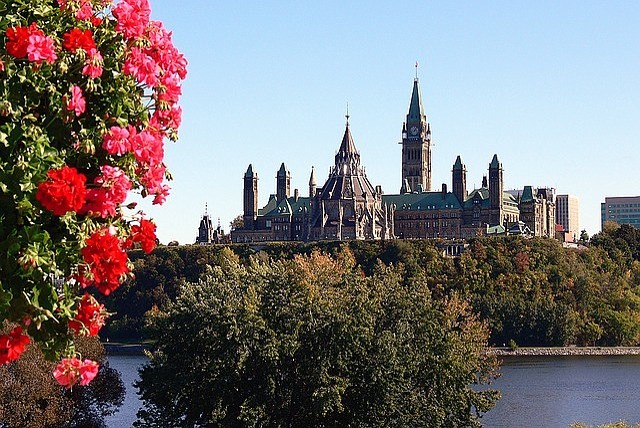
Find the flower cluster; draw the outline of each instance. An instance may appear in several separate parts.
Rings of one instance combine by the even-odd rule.
[[[86,197],[86,190],[85,186],[86,178],[83,174],[79,173],[74,167],[65,166],[58,169],[48,171],[47,175],[50,179],[39,184],[36,195],[36,199],[41,203],[43,207],[51,211],[55,215],[60,216],[64,215],[68,212],[74,212],[79,210],[84,206]]]
[[[32,0],[27,10],[16,1],[6,4],[3,18],[12,24],[0,37],[0,92],[8,95],[0,103],[0,138],[8,148],[0,164],[3,175],[2,192],[14,196],[7,212],[15,213],[0,231],[0,242],[11,240],[11,250],[0,255],[0,277],[9,295],[27,299],[27,304],[11,300],[6,306],[0,298],[0,314],[22,325],[0,338],[0,364],[16,360],[31,338],[36,337],[44,349],[65,357],[53,374],[62,385],[87,384],[98,373],[97,363],[77,359],[68,345],[73,335],[97,335],[108,314],[103,305],[83,289],[90,287],[108,296],[132,273],[126,250],[138,246],[148,253],[156,246],[156,225],[141,212],[132,212],[135,203],[127,200],[135,193],[142,197],[151,196],[154,204],[163,204],[170,190],[166,182],[170,177],[164,162],[164,144],[167,139],[175,141],[181,120],[180,98],[182,81],[186,75],[186,60],[173,44],[170,33],[161,22],[151,20],[149,0],[58,0],[55,8],[49,0]],[[68,325],[68,332],[62,336],[59,325]]]
[[[104,327],[107,316],[104,306],[97,301],[94,297],[87,293],[85,293],[78,305],[78,312],[75,318],[69,321],[68,325],[76,334],[86,336],[96,336],[103,325]]]
[[[102,294],[107,295],[119,287],[121,281],[129,271],[128,263],[128,257],[119,238],[113,234],[111,230],[107,228],[94,232],[86,242],[86,246],[82,250],[82,255],[84,262],[89,266],[89,275],[80,277],[80,283],[84,286],[94,285]]]
[[[24,351],[30,342],[29,337],[23,334],[21,327],[16,327],[8,334],[0,335],[0,364],[5,364],[5,363],[17,360]]]
[[[99,366],[96,362],[86,359],[82,361],[75,357],[63,358],[54,370],[53,374],[58,383],[63,386],[71,388],[80,380],[80,385],[88,385],[97,375],[99,370]]]
[[[39,63],[45,61],[52,64],[57,58],[54,41],[51,37],[45,35],[43,31],[38,28],[36,23],[32,22],[30,26],[21,26],[11,27],[7,29],[6,34],[7,39],[6,46],[6,52],[18,59],[27,57],[29,61]]]

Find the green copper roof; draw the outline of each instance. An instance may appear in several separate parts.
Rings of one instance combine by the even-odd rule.
[[[490,168],[500,168],[501,166],[501,165],[496,154],[495,153],[490,164]]]
[[[425,119],[424,109],[422,103],[419,85],[417,77],[414,82],[410,105],[409,110],[407,117],[407,123],[412,122],[419,122]]]
[[[288,172],[286,168],[284,163],[282,163],[280,168],[277,174],[277,176],[286,176]]]
[[[253,172],[252,165],[253,164],[249,164],[249,165],[245,174],[245,178],[253,177],[257,175]]]
[[[454,194],[449,192],[443,197],[442,192],[425,192],[423,193],[410,193],[395,195],[382,195],[382,201],[389,206],[395,204],[396,211],[420,211],[429,210],[452,209],[461,209],[461,206]]]
[[[461,170],[465,167],[464,166],[462,163],[460,156],[458,155],[454,164],[453,169],[456,170]]]
[[[528,202],[533,200],[533,191],[532,186],[525,186],[522,193],[520,201],[523,202]]]
[[[271,195],[269,200],[266,206],[258,210],[258,216],[272,217],[281,215],[303,213],[305,210],[310,213],[311,209],[311,198],[307,197],[298,197],[297,199],[293,196],[281,200],[278,204],[275,195]]]

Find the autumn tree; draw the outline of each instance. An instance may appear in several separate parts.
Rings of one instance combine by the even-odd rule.
[[[496,359],[486,354],[488,332],[485,324],[479,321],[465,301],[454,296],[440,301],[433,300],[427,283],[404,284],[401,269],[379,263],[371,275],[364,275],[349,252],[333,257],[314,252],[279,261],[255,257],[246,266],[230,255],[213,266],[206,280],[182,286],[175,302],[163,313],[154,315],[153,322],[157,349],[143,370],[138,387],[144,404],[136,426],[153,427],[235,426],[317,426],[334,427],[357,426],[480,426],[479,416],[494,406],[499,394],[485,385],[495,375]],[[187,364],[184,359],[185,349],[192,356]]]

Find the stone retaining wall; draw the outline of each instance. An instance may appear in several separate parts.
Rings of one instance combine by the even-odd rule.
[[[640,347],[521,347],[513,350],[509,348],[490,348],[488,353],[500,356],[589,356],[624,355],[640,355]]]

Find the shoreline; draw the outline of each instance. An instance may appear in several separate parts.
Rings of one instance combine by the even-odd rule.
[[[145,355],[145,351],[151,349],[151,346],[146,344],[138,343],[124,344],[126,343],[113,343],[103,342],[103,347],[104,345],[106,355],[136,355],[140,356]]]
[[[627,356],[640,355],[640,347],[605,347],[601,346],[589,347],[584,347],[571,346],[567,347],[521,347],[514,349],[506,347],[497,347],[488,349],[487,354],[494,355],[501,357],[519,356],[530,356],[534,357],[539,356]],[[107,355],[145,355],[145,351],[150,350],[151,344],[135,343],[103,343]]]
[[[514,349],[505,347],[495,348],[489,348],[488,354],[502,357],[517,356],[617,356],[640,355],[640,347],[573,347],[522,347]]]

